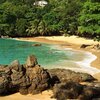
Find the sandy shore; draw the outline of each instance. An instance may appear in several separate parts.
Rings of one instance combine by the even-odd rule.
[[[83,44],[93,45],[100,44],[100,42],[95,41],[83,38],[82,38],[75,36],[66,37],[64,36],[52,36],[50,37],[42,37],[28,38],[16,38],[16,40],[25,41],[35,42],[39,42],[53,44],[58,44],[63,46],[61,47],[68,48],[72,48],[78,50],[84,51],[88,51],[92,53],[97,56],[97,59],[91,63],[92,66],[97,68],[100,69],[100,50],[97,50],[90,48],[83,49],[79,47]]]
[[[90,47],[88,48],[83,49],[79,47],[83,44],[93,45],[100,44],[100,42],[94,41],[90,39],[81,38],[77,36],[72,36],[68,37],[62,36],[48,36],[44,37],[40,36],[42,37],[38,37],[26,38],[16,38],[16,40],[25,41],[34,42],[38,42],[52,44],[58,44],[62,46],[64,48],[71,48],[76,50],[87,51],[91,52],[93,54],[97,57],[96,60],[94,60],[91,64],[91,66],[96,68],[99,69],[100,69],[100,50],[97,50]],[[93,76],[100,80],[100,73],[95,73],[97,74]]]
[[[0,100],[56,100],[54,99],[49,98],[53,95],[51,94],[53,94],[51,90],[47,91],[45,91],[40,94],[32,95],[30,94],[26,95],[22,95],[19,93],[17,93],[10,95],[2,97],[0,97]]]
[[[77,50],[88,51],[95,55],[96,55],[97,59],[91,63],[91,66],[96,68],[100,69],[100,50],[97,50],[90,48],[83,49],[79,47],[83,44],[85,44],[94,45],[99,43],[100,45],[100,42],[98,42],[91,40],[77,37],[77,36],[66,37],[62,36],[52,36],[50,37],[43,37],[27,38],[16,38],[16,40],[25,41],[35,42],[39,42],[53,44],[59,44],[64,48],[71,48]],[[0,97],[0,100],[56,100],[54,99],[49,98],[52,96],[52,93],[53,95],[52,91],[45,91],[41,94],[33,95],[27,95],[25,96],[18,93],[4,97]],[[100,73],[95,73],[97,74],[93,75],[94,77],[100,81]]]

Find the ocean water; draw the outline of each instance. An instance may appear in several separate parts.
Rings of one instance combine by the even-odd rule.
[[[62,49],[62,47],[58,45],[53,45],[42,43],[41,44],[43,45],[39,46],[33,46],[31,45],[38,43],[36,42],[31,42],[19,41],[11,39],[0,39],[0,64],[9,64],[14,60],[19,60],[21,64],[24,64],[28,56],[32,54],[36,56],[38,60],[38,62],[42,67],[47,68],[77,68],[79,69],[85,64],[81,62],[84,61],[85,58],[90,59],[91,57],[91,55],[85,53],[80,51],[77,51],[69,49]],[[87,62],[86,62],[87,64],[89,63]]]
[[[43,45],[39,46],[33,46],[31,45],[36,44],[36,42],[32,42],[18,41],[10,39],[0,39],[0,64],[8,64],[14,60],[18,59],[22,65],[23,64],[24,64],[26,60],[28,55],[34,54],[37,58],[40,65],[45,66],[53,65],[53,66],[57,65],[60,66],[60,64],[64,66],[64,65],[63,61],[64,63],[65,61],[69,63],[70,62],[72,62],[80,60],[80,58],[83,58],[80,55],[80,53],[71,51],[72,50],[66,50],[62,49],[57,45],[53,45],[41,43]]]

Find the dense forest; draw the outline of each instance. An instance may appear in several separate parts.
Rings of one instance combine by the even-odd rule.
[[[85,37],[89,38],[93,38],[99,40],[100,38],[100,0],[44,0],[46,1],[40,0],[0,0],[0,36],[4,36],[17,37],[36,36],[43,35],[76,35]]]

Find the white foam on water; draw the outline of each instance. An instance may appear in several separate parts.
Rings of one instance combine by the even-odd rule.
[[[90,52],[81,51],[79,50],[75,50],[71,49],[71,50],[76,52],[80,52],[84,53],[85,56],[83,60],[79,61],[72,61],[77,64],[78,64],[79,67],[75,68],[74,67],[70,68],[67,67],[67,68],[64,69],[68,69],[78,72],[83,72],[88,73],[92,75],[93,75],[100,72],[100,70],[92,66],[91,65],[92,62],[98,58]]]
[[[84,59],[84,60],[76,62],[81,68],[82,69],[88,73],[93,75],[94,74],[99,73],[100,71],[100,70],[92,66],[91,67],[91,63],[95,60],[96,60],[97,57],[90,52],[84,52],[86,56]]]
[[[65,50],[67,51],[68,50],[68,51],[72,51],[72,52],[70,52],[70,55],[68,56],[73,55],[76,52],[76,53],[79,52],[79,53],[83,53],[85,57],[84,58],[83,60],[80,61],[73,61],[75,63],[78,64],[79,67],[75,68],[74,67],[68,68],[68,67],[65,67],[63,66],[63,68],[65,68],[65,69],[69,69],[77,72],[85,72],[90,74],[93,75],[93,74],[99,73],[100,71],[99,69],[95,68],[95,67],[91,66],[91,63],[98,58],[94,55],[91,52],[81,51],[81,50],[75,50],[71,48],[63,48],[60,45],[53,46],[51,47],[52,49],[57,49],[62,51],[65,51]],[[62,67],[59,66],[57,68],[62,68]],[[68,54],[65,55],[67,56]],[[63,62],[63,60],[62,61]],[[57,51],[58,52],[58,51]],[[60,51],[59,51],[60,52]],[[68,53],[68,52],[67,52]],[[64,61],[65,62],[65,61]],[[66,65],[65,65],[66,66]]]
[[[53,50],[54,53],[57,53],[55,52],[60,53],[64,52],[66,56],[70,55],[69,56],[74,54],[72,53],[74,53],[72,48],[63,48],[59,45],[52,45],[50,46],[49,46],[51,50]],[[72,51],[72,52],[71,53],[71,51]],[[67,53],[66,54],[66,52],[67,52]]]
[[[75,63],[79,65],[81,67],[79,68],[67,68],[69,67],[65,68],[68,69],[78,72],[84,72],[88,73],[92,75],[100,72],[100,70],[92,66],[91,65],[92,62],[98,58],[90,52],[83,51],[79,50],[75,50],[71,48],[65,48],[65,50],[69,50],[73,51],[73,53],[77,52],[75,53],[79,52],[84,54],[85,56],[83,60],[79,61],[72,61]]]

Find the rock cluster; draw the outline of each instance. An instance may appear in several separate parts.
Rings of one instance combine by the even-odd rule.
[[[77,100],[75,99],[80,100],[100,100],[96,98],[100,98],[100,87],[92,87],[84,85],[82,85],[76,82],[70,81],[68,81],[65,83],[56,84],[53,88],[53,93],[55,94],[52,96],[58,100],[68,100],[66,99],[73,100],[71,99]],[[93,99],[94,98],[96,99]]]
[[[35,56],[33,55],[29,55],[27,59],[25,64],[23,65],[20,64],[18,60],[13,61],[10,65],[5,65],[7,66],[1,65],[0,66],[0,95],[4,95],[11,94],[16,92],[20,92],[20,93],[25,95],[26,94],[30,93],[31,94],[36,94],[41,92],[44,90],[48,89],[52,89],[54,95],[52,96],[58,100],[74,99],[83,100],[91,100],[95,98],[100,98],[100,82],[96,81],[91,75],[84,73],[75,72],[70,70],[62,69],[50,69],[46,70],[39,65]],[[83,84],[85,85],[78,84],[81,82],[90,82],[87,84]]]
[[[79,47],[82,48],[86,48],[92,45],[84,44],[83,44]]]
[[[50,81],[49,83],[50,78],[49,73],[44,69],[38,65],[37,60],[35,57],[36,56],[30,55],[32,56],[29,56],[27,60],[25,65],[20,65],[19,61],[17,60],[14,61],[9,65],[7,67],[3,66],[0,67],[0,95],[3,95],[15,92],[20,92],[22,94],[27,94],[29,93],[34,94],[39,93],[44,90],[48,88],[49,86]]]
[[[75,99],[80,100],[92,100],[94,98],[100,98],[100,82],[96,82],[96,79],[90,75],[86,73],[75,72],[70,70],[62,69],[52,69],[48,70],[48,71],[51,77],[51,82],[53,86],[54,84],[53,89],[53,94],[55,94],[51,97],[58,99],[56,100],[66,100],[68,99],[73,100],[71,99],[77,100]],[[83,83],[87,85],[83,85],[79,84],[81,82],[85,82],[87,83]]]
[[[42,44],[41,44],[36,43],[36,44],[31,45],[33,46],[42,46]]]
[[[49,69],[48,72],[49,72],[53,82],[57,83],[58,82],[62,83],[60,82],[66,82],[70,80],[70,81],[77,82],[81,82],[92,81],[96,79],[92,76],[86,73],[75,72],[67,69],[61,69],[57,68],[55,69]]]
[[[83,44],[79,47],[84,49],[87,48],[96,50],[100,50],[100,44],[94,44],[96,45],[91,44],[93,45],[85,44]]]

